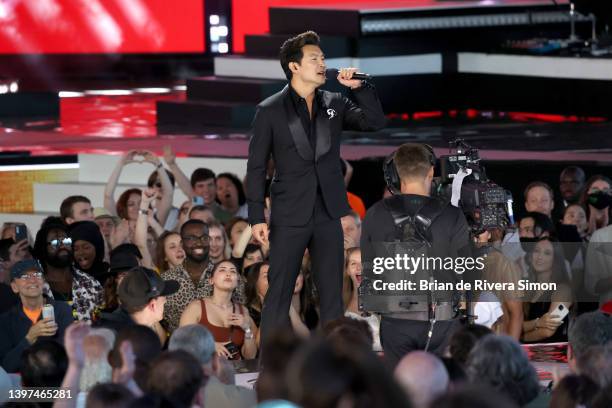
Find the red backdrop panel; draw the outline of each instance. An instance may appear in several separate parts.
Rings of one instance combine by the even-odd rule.
[[[204,0],[1,0],[0,5],[0,54],[106,53],[195,53],[204,51]]]

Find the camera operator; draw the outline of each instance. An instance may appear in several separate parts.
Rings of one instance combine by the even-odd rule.
[[[431,224],[427,227],[429,243],[426,256],[454,257],[471,255],[469,228],[462,210],[438,199],[430,196],[436,158],[430,146],[408,143],[399,147],[393,156],[394,171],[395,195],[377,202],[369,209],[363,222],[361,244],[364,266],[372,264],[374,257],[379,256],[376,252],[376,243],[392,242],[397,238],[397,213],[398,204],[404,214],[414,220],[420,219],[417,215],[427,213],[436,215],[430,217]],[[383,312],[381,324],[381,340],[385,355],[393,366],[405,355],[411,351],[427,349],[436,354],[442,353],[451,335],[461,324],[455,313],[456,305],[451,302],[437,302],[435,309],[427,302],[411,302],[406,311]],[[457,275],[451,271],[452,279],[457,279]],[[427,211],[428,207],[436,210]],[[391,207],[391,201],[396,204]],[[388,184],[390,179],[386,176]]]

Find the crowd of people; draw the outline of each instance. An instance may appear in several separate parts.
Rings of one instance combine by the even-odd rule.
[[[273,407],[491,407],[540,406],[563,407],[612,407],[612,306],[612,252],[605,244],[612,241],[610,212],[612,180],[600,174],[587,178],[580,167],[565,168],[555,189],[539,180],[528,184],[524,192],[525,213],[507,230],[496,229],[474,238],[492,244],[497,273],[562,283],[559,294],[526,302],[496,294],[480,304],[477,324],[464,324],[448,338],[448,346],[438,354],[414,350],[389,365],[381,341],[381,317],[360,309],[358,291],[362,278],[360,236],[365,207],[359,196],[349,193],[350,213],[341,219],[345,252],[343,287],[344,317],[325,323],[320,320],[318,292],[313,280],[308,252],[304,253],[289,312],[291,330],[277,331],[262,343],[259,328],[268,285],[270,248],[254,241],[249,223],[243,182],[235,175],[198,167],[189,177],[179,168],[172,150],[165,148],[163,160],[148,151],[130,151],[123,154],[104,191],[104,207],[94,208],[87,196],[69,196],[61,204],[58,215],[47,217],[37,231],[28,231],[19,220],[2,225],[0,249],[0,385],[6,389],[18,387],[61,387],[71,390],[75,398],[54,401],[56,406],[126,407],[130,406]],[[555,373],[554,387],[542,389],[535,369],[521,343],[569,342],[567,354],[569,373]],[[116,198],[115,188],[127,164],[142,159],[153,167],[144,189],[128,189]],[[260,373],[253,390],[236,385],[236,369],[242,361],[259,358]],[[172,205],[176,187],[189,198],[178,209]],[[342,162],[347,186],[352,172],[349,162]],[[564,319],[553,316],[560,306],[570,311]],[[267,193],[265,214],[267,221],[273,208]],[[559,244],[572,241],[574,253]]]

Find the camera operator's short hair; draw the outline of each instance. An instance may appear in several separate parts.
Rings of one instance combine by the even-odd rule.
[[[292,80],[292,73],[289,67],[289,63],[292,62],[301,63],[303,56],[302,48],[306,45],[312,45],[319,46],[320,42],[319,35],[312,31],[307,31],[285,41],[281,47],[280,52],[280,62],[283,70],[288,80]]]
[[[394,154],[394,162],[400,179],[422,179],[426,177],[432,166],[431,161],[431,153],[423,144],[407,143],[400,146]]]
[[[524,191],[524,198],[526,202],[528,194],[532,188],[541,187],[547,190],[549,194],[551,201],[554,200],[554,193],[552,189],[547,183],[540,181],[535,181],[528,184]]]

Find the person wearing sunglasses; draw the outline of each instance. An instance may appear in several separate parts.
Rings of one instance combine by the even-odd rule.
[[[2,330],[0,337],[0,364],[7,372],[12,373],[19,371],[21,362],[21,356],[24,350],[39,340],[50,339],[55,341],[62,342],[64,337],[64,331],[73,321],[71,308],[67,303],[46,298],[43,294],[44,283],[42,266],[36,260],[30,259],[17,262],[11,268],[10,273],[12,290],[19,296],[19,302],[11,309],[0,316],[0,326]],[[53,308],[53,317],[43,317],[42,309],[45,304],[50,304]]]
[[[73,247],[73,240],[69,237],[67,227],[61,221],[60,217],[48,217],[43,223],[36,236],[34,248],[34,255],[41,262],[48,287],[47,295],[57,300],[67,301],[72,307],[74,315],[78,320],[94,320],[103,306],[103,289],[100,283],[93,277],[83,272],[73,265],[74,258]]]

